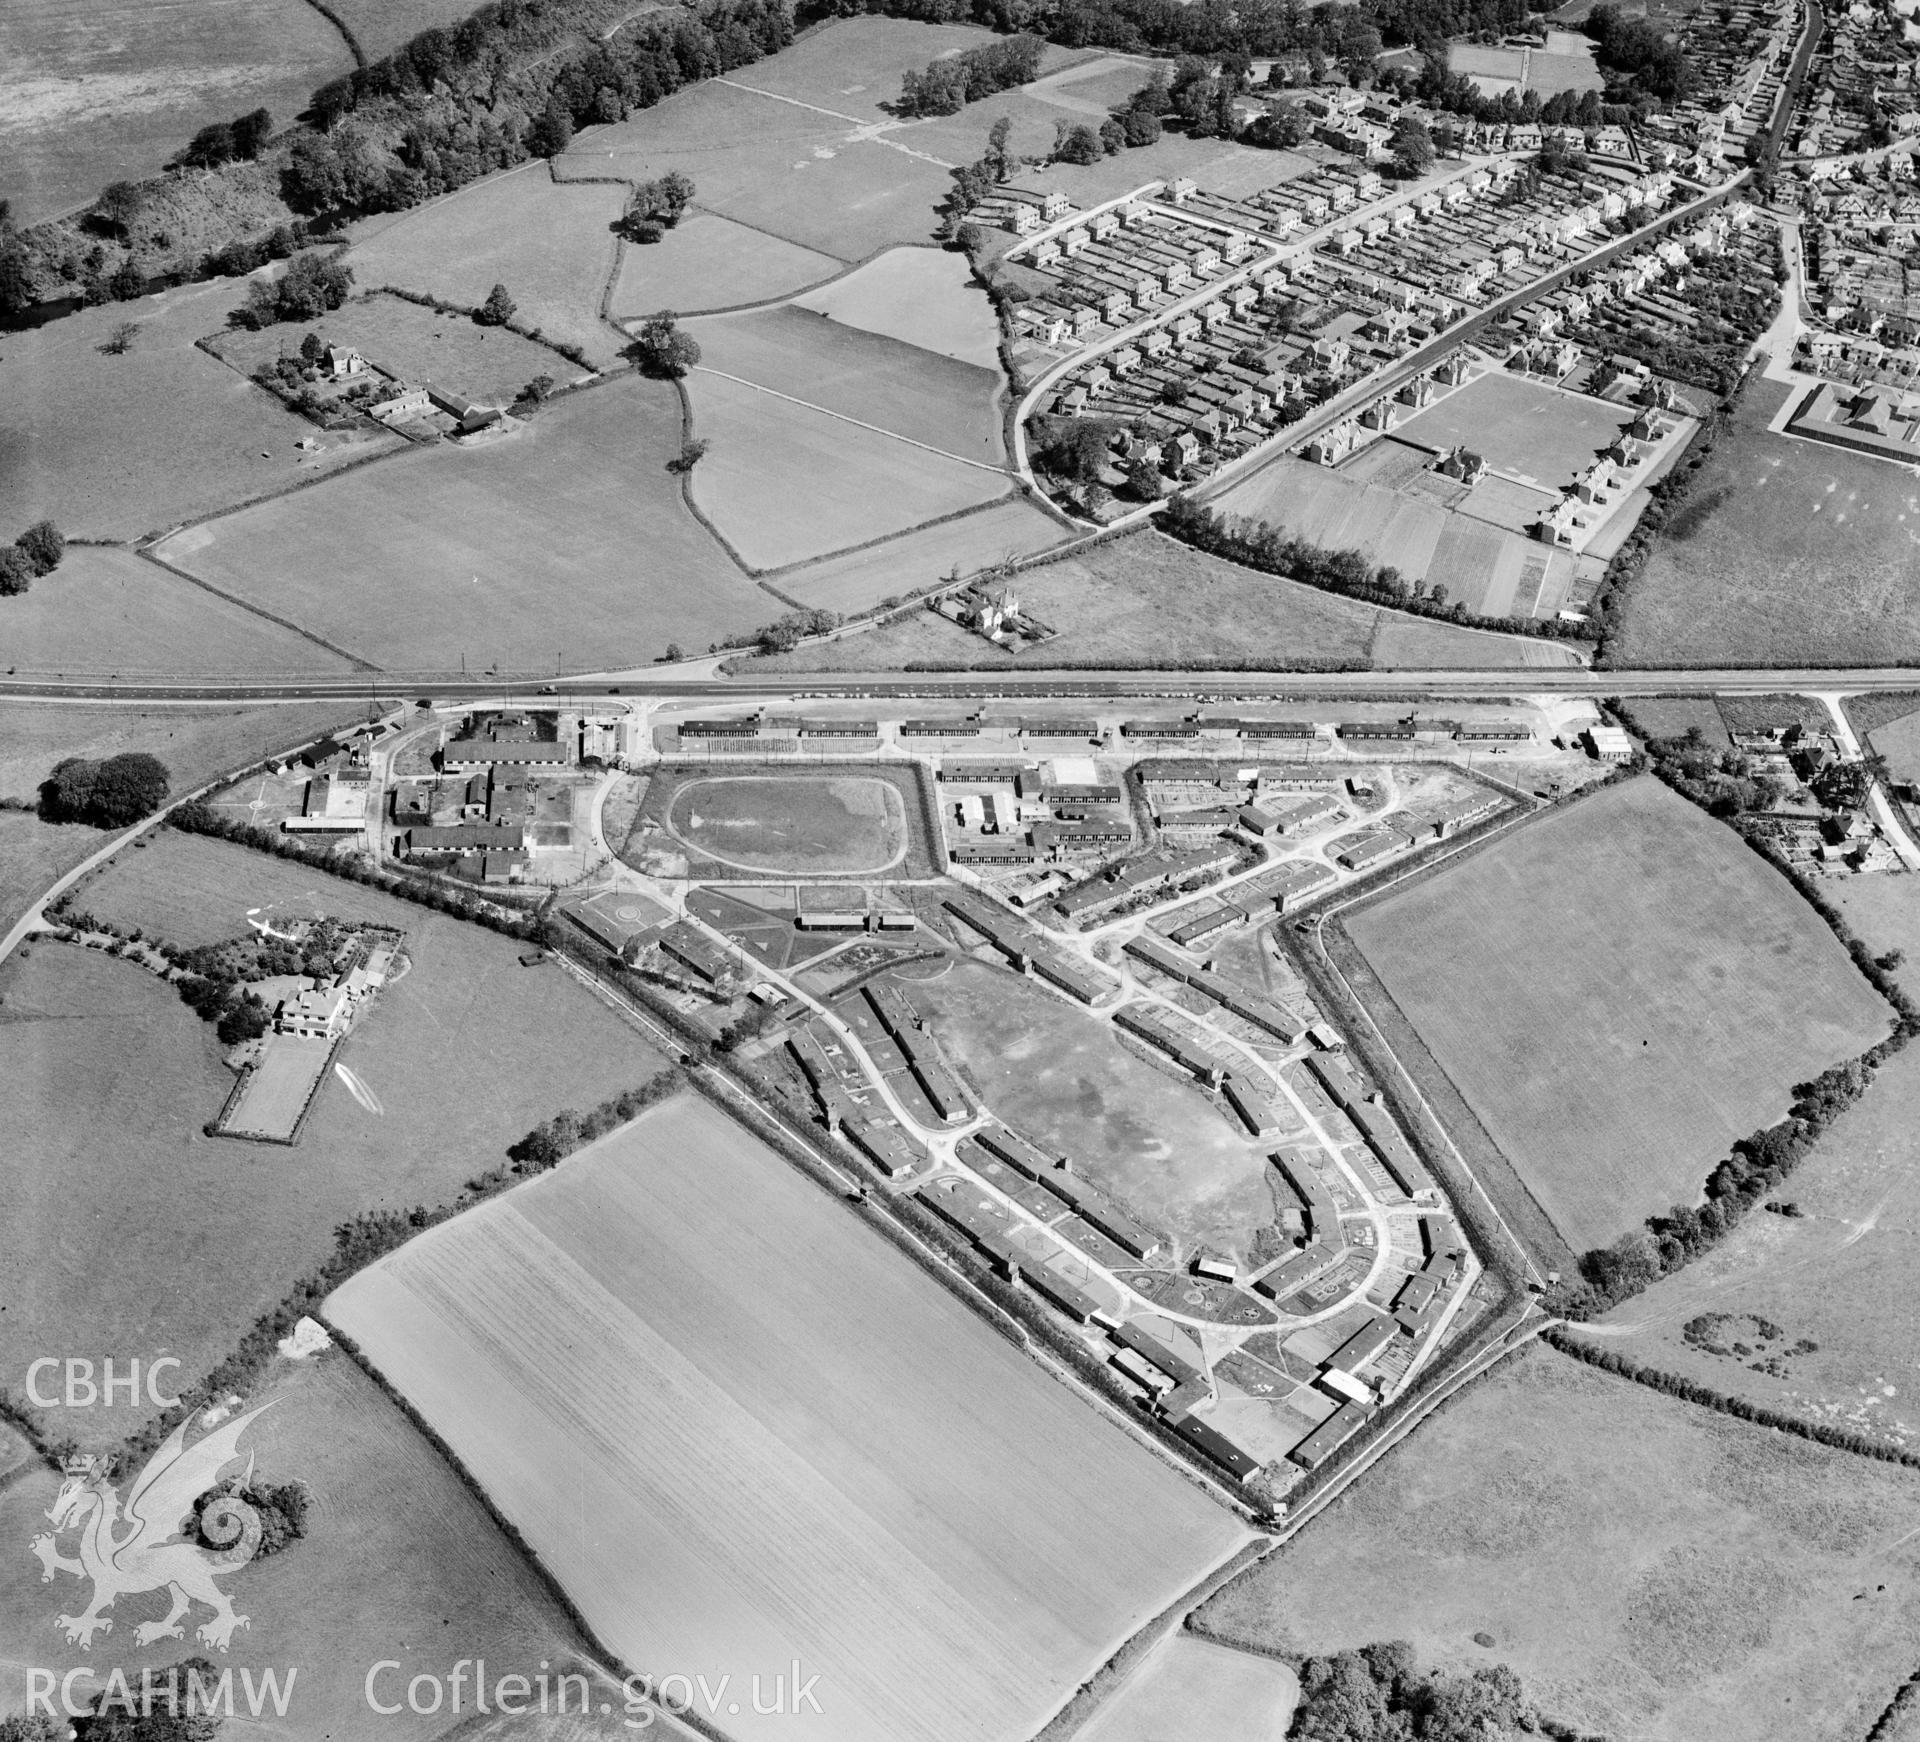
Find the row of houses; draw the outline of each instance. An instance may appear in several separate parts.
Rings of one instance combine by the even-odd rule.
[[[1319,1050],[1307,1056],[1307,1067],[1337,1106],[1348,1117],[1395,1184],[1410,1198],[1433,1188],[1427,1170],[1393,1120],[1378,1091],[1367,1092],[1344,1052]]]
[[[813,1091],[829,1132],[846,1138],[889,1178],[902,1178],[916,1171],[926,1160],[926,1152],[885,1109],[873,1107],[855,1095],[871,1096],[864,1079],[840,1047],[837,1038],[810,1022],[789,1036],[788,1047]]]
[[[885,1032],[902,1053],[914,1078],[939,1118],[948,1122],[968,1118],[971,1107],[956,1077],[940,1056],[917,1011],[893,981],[881,979],[868,982],[862,993]]]
[[[1091,1007],[1104,999],[1114,990],[1110,981],[1051,948],[1011,918],[973,897],[955,896],[944,899],[943,907],[997,949],[1015,970],[1041,979]]]

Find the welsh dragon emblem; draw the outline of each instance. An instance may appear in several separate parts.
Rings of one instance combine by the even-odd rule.
[[[168,1590],[172,1606],[164,1619],[139,1625],[134,1636],[140,1646],[183,1636],[183,1623],[196,1601],[215,1612],[196,1634],[204,1645],[227,1651],[234,1631],[249,1625],[216,1581],[243,1566],[259,1547],[263,1528],[257,1509],[235,1493],[217,1495],[196,1513],[196,1506],[238,1458],[238,1440],[268,1405],[231,1418],[186,1444],[193,1417],[177,1426],[134,1480],[124,1506],[104,1469],[89,1459],[72,1462],[47,1517],[55,1530],[36,1536],[31,1546],[49,1583],[59,1571],[92,1581],[92,1601],[83,1613],[56,1617],[68,1640],[86,1650],[114,1625],[107,1612],[121,1596]],[[78,1559],[59,1552],[58,1537],[78,1531]]]

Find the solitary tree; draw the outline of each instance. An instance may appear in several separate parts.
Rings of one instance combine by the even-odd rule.
[[[503,326],[513,317],[517,307],[503,283],[495,283],[482,306],[475,311],[473,318],[478,325]]]
[[[678,379],[698,363],[701,353],[697,343],[677,328],[677,316],[672,310],[663,310],[648,318],[642,326],[630,353],[644,373],[660,378]]]
[[[706,439],[688,439],[683,445],[677,456],[666,464],[666,470],[672,473],[682,475],[690,473],[709,450],[710,444]]]
[[[100,349],[107,355],[123,355],[131,351],[142,330],[140,323],[131,321],[121,321],[112,328],[107,339]]]
[[[1404,178],[1413,179],[1428,172],[1434,164],[1436,153],[1433,139],[1425,121],[1416,115],[1402,115],[1396,123],[1389,142],[1396,168]]]

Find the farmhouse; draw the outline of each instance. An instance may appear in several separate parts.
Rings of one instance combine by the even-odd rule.
[[[312,1038],[332,1039],[345,1032],[351,1012],[349,989],[344,983],[323,988],[309,988],[281,1001],[274,1010],[273,1025],[276,1033]]]

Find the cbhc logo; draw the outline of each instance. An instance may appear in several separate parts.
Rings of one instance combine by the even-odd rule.
[[[137,1357],[129,1361],[125,1373],[119,1373],[111,1356],[100,1363],[100,1382],[95,1381],[96,1363],[89,1358],[42,1358],[33,1362],[27,1370],[26,1394],[31,1403],[40,1408],[89,1408],[98,1403],[112,1408],[117,1393],[123,1393],[128,1406],[139,1407],[142,1399],[141,1362]],[[145,1395],[155,1405],[165,1409],[178,1405],[181,1399],[160,1392],[162,1370],[179,1368],[183,1363],[174,1357],[160,1357],[146,1364]],[[64,1371],[64,1391],[48,1396],[39,1390],[42,1373]]]

